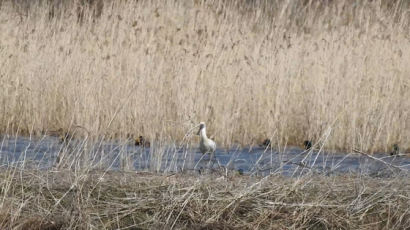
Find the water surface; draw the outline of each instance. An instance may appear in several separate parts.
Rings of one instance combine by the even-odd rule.
[[[55,167],[58,157],[66,159],[66,167],[80,166],[85,167],[96,167],[113,170],[120,170],[124,169],[137,171],[146,170],[173,172],[178,171],[191,171],[200,172],[207,169],[218,169],[234,170],[242,173],[262,175],[271,174],[280,174],[288,176],[298,176],[308,173],[315,173],[327,175],[355,173],[378,177],[385,177],[403,173],[407,175],[410,170],[410,157],[404,156],[392,156],[381,153],[371,155],[381,160],[381,162],[360,154],[348,154],[319,151],[306,151],[296,147],[289,147],[280,152],[275,150],[259,147],[251,149],[247,148],[226,150],[218,149],[213,159],[208,155],[202,155],[197,148],[189,149],[179,148],[171,145],[167,147],[162,146],[149,148],[140,147],[125,143],[113,142],[100,142],[91,146],[80,140],[71,140],[69,144],[62,143],[55,137],[44,136],[43,138],[13,137],[4,137],[0,139],[0,161],[1,167],[5,168],[17,166],[22,167],[36,167],[42,169],[49,169]]]

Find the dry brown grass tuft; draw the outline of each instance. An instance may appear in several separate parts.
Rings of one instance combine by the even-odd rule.
[[[408,229],[410,225],[410,183],[405,178],[375,179],[360,176],[308,177],[296,179],[273,176],[262,178],[216,174],[198,176],[186,174],[165,175],[146,173],[132,173],[95,171],[79,175],[72,171],[47,172],[41,171],[21,171],[12,178],[8,187],[2,184],[0,194],[2,198],[1,207],[2,213],[13,213],[6,216],[1,214],[0,225],[2,229],[26,229],[32,226],[44,226],[40,229],[150,229],[155,228],[180,229],[310,229]]]
[[[410,148],[410,45],[409,38],[410,19],[408,1],[399,0],[391,1],[268,1],[103,1],[1,1],[0,24],[0,133],[39,134],[46,130],[69,129],[76,124],[87,128],[93,136],[117,137],[144,135],[150,139],[160,137],[180,141],[187,130],[200,121],[206,121],[219,146],[228,146],[234,143],[246,145],[256,143],[259,139],[270,138],[275,145],[296,144],[300,146],[305,139],[318,140],[330,126],[331,129],[326,148],[348,149],[357,148],[369,152],[380,150],[388,151],[392,143],[399,143],[403,149]]]

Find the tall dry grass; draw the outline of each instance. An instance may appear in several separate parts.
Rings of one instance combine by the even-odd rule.
[[[256,1],[70,1],[4,1],[0,5],[0,133],[39,134],[45,130],[68,129],[74,125],[84,126],[93,136],[124,137],[129,134],[181,140],[188,129],[201,120],[207,122],[209,131],[219,146],[229,146],[234,143],[253,144],[265,137],[270,137],[275,145],[300,144],[305,139],[318,140],[330,126],[331,131],[326,143],[326,148],[345,149],[358,148],[366,151],[387,150],[394,143],[399,143],[402,148],[410,148],[410,18],[408,1]]]

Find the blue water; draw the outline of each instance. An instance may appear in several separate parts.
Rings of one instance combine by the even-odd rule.
[[[281,152],[274,150],[259,147],[251,149],[247,148],[226,150],[218,149],[212,159],[209,155],[202,155],[197,148],[188,149],[175,147],[171,145],[147,148],[135,146],[131,143],[107,142],[99,142],[90,146],[80,140],[73,140],[68,144],[60,143],[58,138],[46,136],[42,138],[14,137],[6,137],[0,138],[0,164],[2,168],[17,167],[48,169],[55,167],[58,156],[65,159],[66,167],[87,167],[120,170],[126,169],[139,171],[143,170],[172,172],[179,171],[186,171],[201,172],[205,170],[213,170],[217,169],[232,170],[247,174],[256,175],[279,174],[290,176],[298,176],[310,173],[329,175],[355,173],[378,177],[385,177],[403,173],[407,175],[410,170],[410,157],[402,156],[392,156],[380,153],[371,155],[387,163],[381,162],[359,154],[349,154],[313,151],[306,151],[296,147],[290,147]]]

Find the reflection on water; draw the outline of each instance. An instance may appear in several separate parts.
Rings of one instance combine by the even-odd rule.
[[[392,175],[396,172],[408,173],[410,169],[410,158],[403,156],[397,157],[384,154],[374,154],[373,156],[383,160],[386,164],[362,155],[333,153],[312,151],[308,152],[297,148],[289,148],[282,152],[260,148],[231,150],[228,152],[218,149],[212,162],[209,155],[203,155],[196,149],[179,149],[174,146],[145,148],[135,146],[131,144],[108,142],[102,142],[90,146],[84,141],[74,140],[68,145],[60,143],[58,138],[46,136],[40,139],[31,139],[26,137],[10,138],[4,137],[0,139],[0,163],[3,168],[12,166],[27,167],[37,167],[43,169],[53,168],[59,157],[66,167],[83,166],[99,167],[113,169],[168,171],[192,170],[197,171],[208,168],[211,164],[213,168],[221,167],[231,170],[236,170],[249,174],[265,175],[271,173],[276,173],[291,176],[298,176],[310,172],[328,175],[347,173],[359,173],[371,176],[383,177]],[[389,164],[396,166],[392,168]]]

